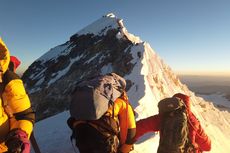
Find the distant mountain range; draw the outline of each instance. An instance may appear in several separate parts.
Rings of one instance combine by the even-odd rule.
[[[180,80],[188,86],[190,90],[191,90],[197,94],[203,95],[220,94],[227,98],[230,102],[230,77],[222,76],[188,76],[190,75],[185,76],[181,75],[183,76],[179,76]]]

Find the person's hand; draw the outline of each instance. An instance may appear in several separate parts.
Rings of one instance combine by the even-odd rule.
[[[8,152],[6,153],[30,153],[30,144],[27,134],[23,131],[19,129],[15,129],[11,131],[10,131],[8,135],[7,136],[6,142],[5,143],[8,148]]]
[[[69,117],[71,118],[68,118],[67,123],[69,127],[69,128],[73,130],[73,126],[75,121],[76,121],[73,117]]]
[[[118,149],[118,153],[128,153],[133,150],[133,145],[129,144],[125,144],[121,145],[122,146]]]

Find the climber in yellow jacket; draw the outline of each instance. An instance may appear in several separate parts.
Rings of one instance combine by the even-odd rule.
[[[9,51],[4,43],[0,37],[0,92],[1,96],[0,101],[0,153],[5,153],[3,152],[12,153],[30,153],[30,147],[29,138],[33,128],[34,118],[35,120],[33,109],[32,111],[29,98],[25,90],[22,80],[13,72],[8,69],[10,61],[10,55]]]
[[[114,103],[114,112],[112,107],[109,108],[107,112],[108,112],[111,117],[113,112],[114,114],[115,119],[118,120],[120,128],[119,139],[120,143],[120,147],[118,151],[120,153],[128,153],[132,150],[133,144],[133,138],[135,137],[136,131],[136,123],[135,119],[134,112],[130,104],[129,105],[128,97],[126,94],[126,92],[124,92],[122,96],[116,99]]]
[[[101,118],[97,120],[77,120],[73,117],[70,117],[67,122],[69,127],[73,130],[72,138],[76,139],[76,145],[81,153],[90,153],[94,152],[107,153],[129,153],[133,148],[133,140],[135,136],[136,132],[136,124],[135,120],[134,111],[129,103],[128,98],[125,91],[121,96],[114,101],[114,105],[109,107],[105,114]],[[78,98],[74,93],[73,95],[73,99]],[[118,133],[118,137],[113,137],[114,133],[116,136]],[[108,138],[111,141],[107,141]],[[117,140],[119,136],[119,140]]]

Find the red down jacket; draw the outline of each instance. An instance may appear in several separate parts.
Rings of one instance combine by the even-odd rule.
[[[196,149],[196,153],[201,153],[204,151],[210,151],[211,149],[211,141],[210,139],[204,131],[205,130],[201,127],[200,123],[193,113],[192,114],[190,104],[190,100],[189,96],[179,93],[172,96],[179,98],[183,100],[187,107],[188,112],[189,116],[189,136],[192,143],[195,147]],[[148,132],[155,132],[160,131],[161,116],[158,113],[157,115],[151,116],[147,118],[137,121],[136,126],[136,133],[135,140],[136,140],[143,135]]]

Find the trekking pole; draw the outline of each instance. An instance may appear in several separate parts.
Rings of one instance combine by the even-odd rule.
[[[35,152],[36,153],[41,153],[40,149],[34,136],[34,133],[32,132],[30,137],[30,141]]]

